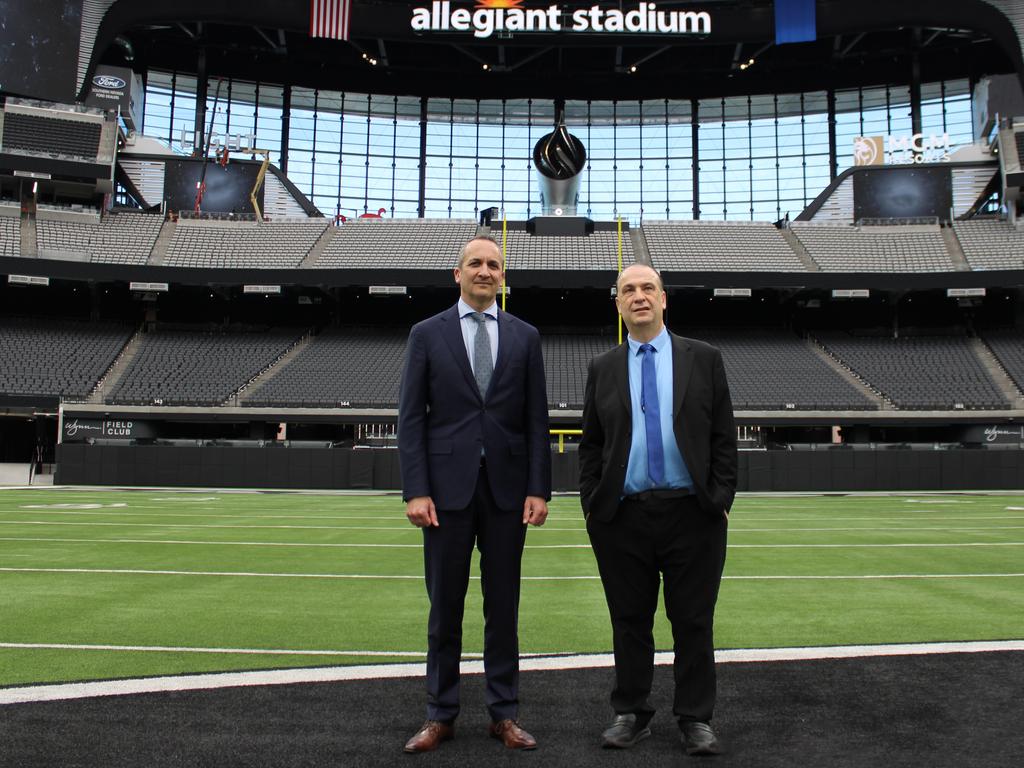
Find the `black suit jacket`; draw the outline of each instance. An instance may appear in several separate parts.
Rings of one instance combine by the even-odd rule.
[[[730,508],[734,497],[737,477],[737,445],[732,406],[722,358],[718,349],[703,342],[670,334],[673,347],[673,421],[676,440],[694,482],[694,490],[701,508],[710,514],[721,515]],[[588,369],[583,414],[583,435],[579,446],[581,503],[585,514],[603,521],[610,521],[618,508],[622,494],[631,443],[632,415],[628,375],[629,343],[625,343],[591,360]]]
[[[466,352],[457,305],[415,325],[409,335],[399,397],[398,439],[403,499],[430,495],[438,509],[459,510],[468,505],[475,489],[482,447],[490,469],[487,474],[494,499],[501,509],[521,509],[527,495],[550,499],[551,478],[546,389],[539,333],[534,327],[503,311],[498,312],[498,355],[486,397],[481,396]]]

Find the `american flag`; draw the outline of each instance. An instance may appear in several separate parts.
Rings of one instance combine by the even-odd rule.
[[[310,36],[342,40],[348,40],[350,27],[350,15],[352,0],[311,0],[310,25]]]

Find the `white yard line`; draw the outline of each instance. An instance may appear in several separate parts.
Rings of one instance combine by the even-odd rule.
[[[0,573],[41,573],[64,574],[127,575],[255,578],[317,579],[333,580],[423,580],[423,575],[306,573],[270,572],[198,571],[176,570],[73,568],[0,567]],[[783,575],[723,575],[724,580],[864,580],[919,579],[998,578],[1015,578],[1024,577],[1024,572],[1018,573],[955,573],[933,574]],[[523,575],[522,581],[550,581],[599,580],[599,575],[575,575],[537,576]],[[471,575],[470,579],[479,580],[479,576]]]
[[[154,513],[133,511],[129,505],[120,505],[101,508],[100,504],[91,509],[83,509],[84,505],[74,507],[53,508],[43,505],[25,506],[0,511],[12,514],[24,514],[70,516],[99,516],[107,518],[128,517],[179,518],[212,518],[234,520],[259,520],[272,519],[295,520],[365,520],[396,523],[396,527],[410,526],[402,516],[391,513],[376,515],[292,515],[270,514],[236,514],[213,510],[208,514],[165,512]],[[786,522],[817,523],[836,521],[893,522],[918,523],[922,521],[942,521],[947,522],[989,520],[1024,520],[1024,515],[1005,514],[935,515],[923,515],[911,516],[885,515],[859,516],[809,514],[796,517],[775,517],[757,520],[758,515],[744,510],[734,510],[731,518],[733,530],[747,522],[764,524]],[[557,516],[551,515],[547,520],[563,524],[577,522],[578,526],[570,530],[583,530],[585,525],[584,517],[573,515]],[[1024,507],[1006,507],[1010,511],[1024,511]],[[763,530],[801,530],[787,527]],[[821,530],[843,530],[829,526]],[[552,530],[548,525],[537,530]]]
[[[239,687],[423,677],[425,672],[423,663],[402,663],[361,666],[331,667],[189,675],[52,685],[38,685],[0,688],[0,705],[136,694],[207,690]],[[716,661],[720,663],[748,663],[964,653],[1024,652],[1024,641],[979,641],[906,644],[723,650],[716,651]],[[613,666],[612,654],[588,654],[584,655],[523,655],[520,668],[525,671],[607,668]],[[462,672],[466,674],[482,674],[482,660],[463,661]],[[672,653],[660,652],[655,655],[655,664],[667,665],[672,663]]]
[[[82,527],[100,526],[109,527],[133,527],[187,529],[245,529],[256,530],[261,529],[284,530],[376,530],[417,532],[416,528],[408,523],[385,526],[314,526],[292,525],[235,525],[219,524],[197,525],[150,523],[135,523],[94,521],[84,522],[54,521],[30,521],[0,520],[0,524],[9,525],[26,525],[49,526]]]
[[[153,544],[157,545],[267,547],[302,548],[375,548],[422,549],[422,544],[378,543],[285,542],[236,541],[110,538],[106,539],[47,537],[0,537],[0,541],[49,543]],[[1024,542],[888,542],[884,543],[788,543],[728,544],[728,549],[805,549],[828,548],[833,549],[856,548],[944,548],[1024,546]],[[526,544],[525,549],[539,550],[558,549],[592,549],[589,543],[572,544]],[[954,529],[959,530],[977,530],[986,531],[991,529]]]

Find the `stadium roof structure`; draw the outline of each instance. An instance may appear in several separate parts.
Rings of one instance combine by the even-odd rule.
[[[254,0],[242,3],[219,0],[180,0],[168,5],[125,0],[41,0],[9,13],[7,41],[0,41],[9,71],[0,87],[11,93],[68,102],[85,94],[88,78],[99,63],[131,66],[133,70],[159,69],[356,92],[460,98],[679,99],[763,93],[780,93],[903,82],[925,82],[1014,72],[1024,78],[1021,38],[1024,27],[1024,3],[1019,0],[934,0],[928,3],[832,0],[662,0],[655,2],[516,0]],[[346,41],[312,36],[311,14],[318,5],[338,5],[344,23],[318,33],[349,37]],[[49,31],[47,39],[27,32],[41,26]]]

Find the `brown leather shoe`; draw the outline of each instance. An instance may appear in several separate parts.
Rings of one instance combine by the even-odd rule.
[[[418,753],[432,751],[438,748],[442,742],[450,740],[454,737],[454,729],[453,725],[434,720],[427,720],[416,734],[405,744],[404,749],[405,753]]]
[[[507,748],[513,749],[531,750],[537,748],[537,742],[533,736],[521,728],[515,720],[507,719],[490,724],[489,733],[491,737],[501,740]]]

